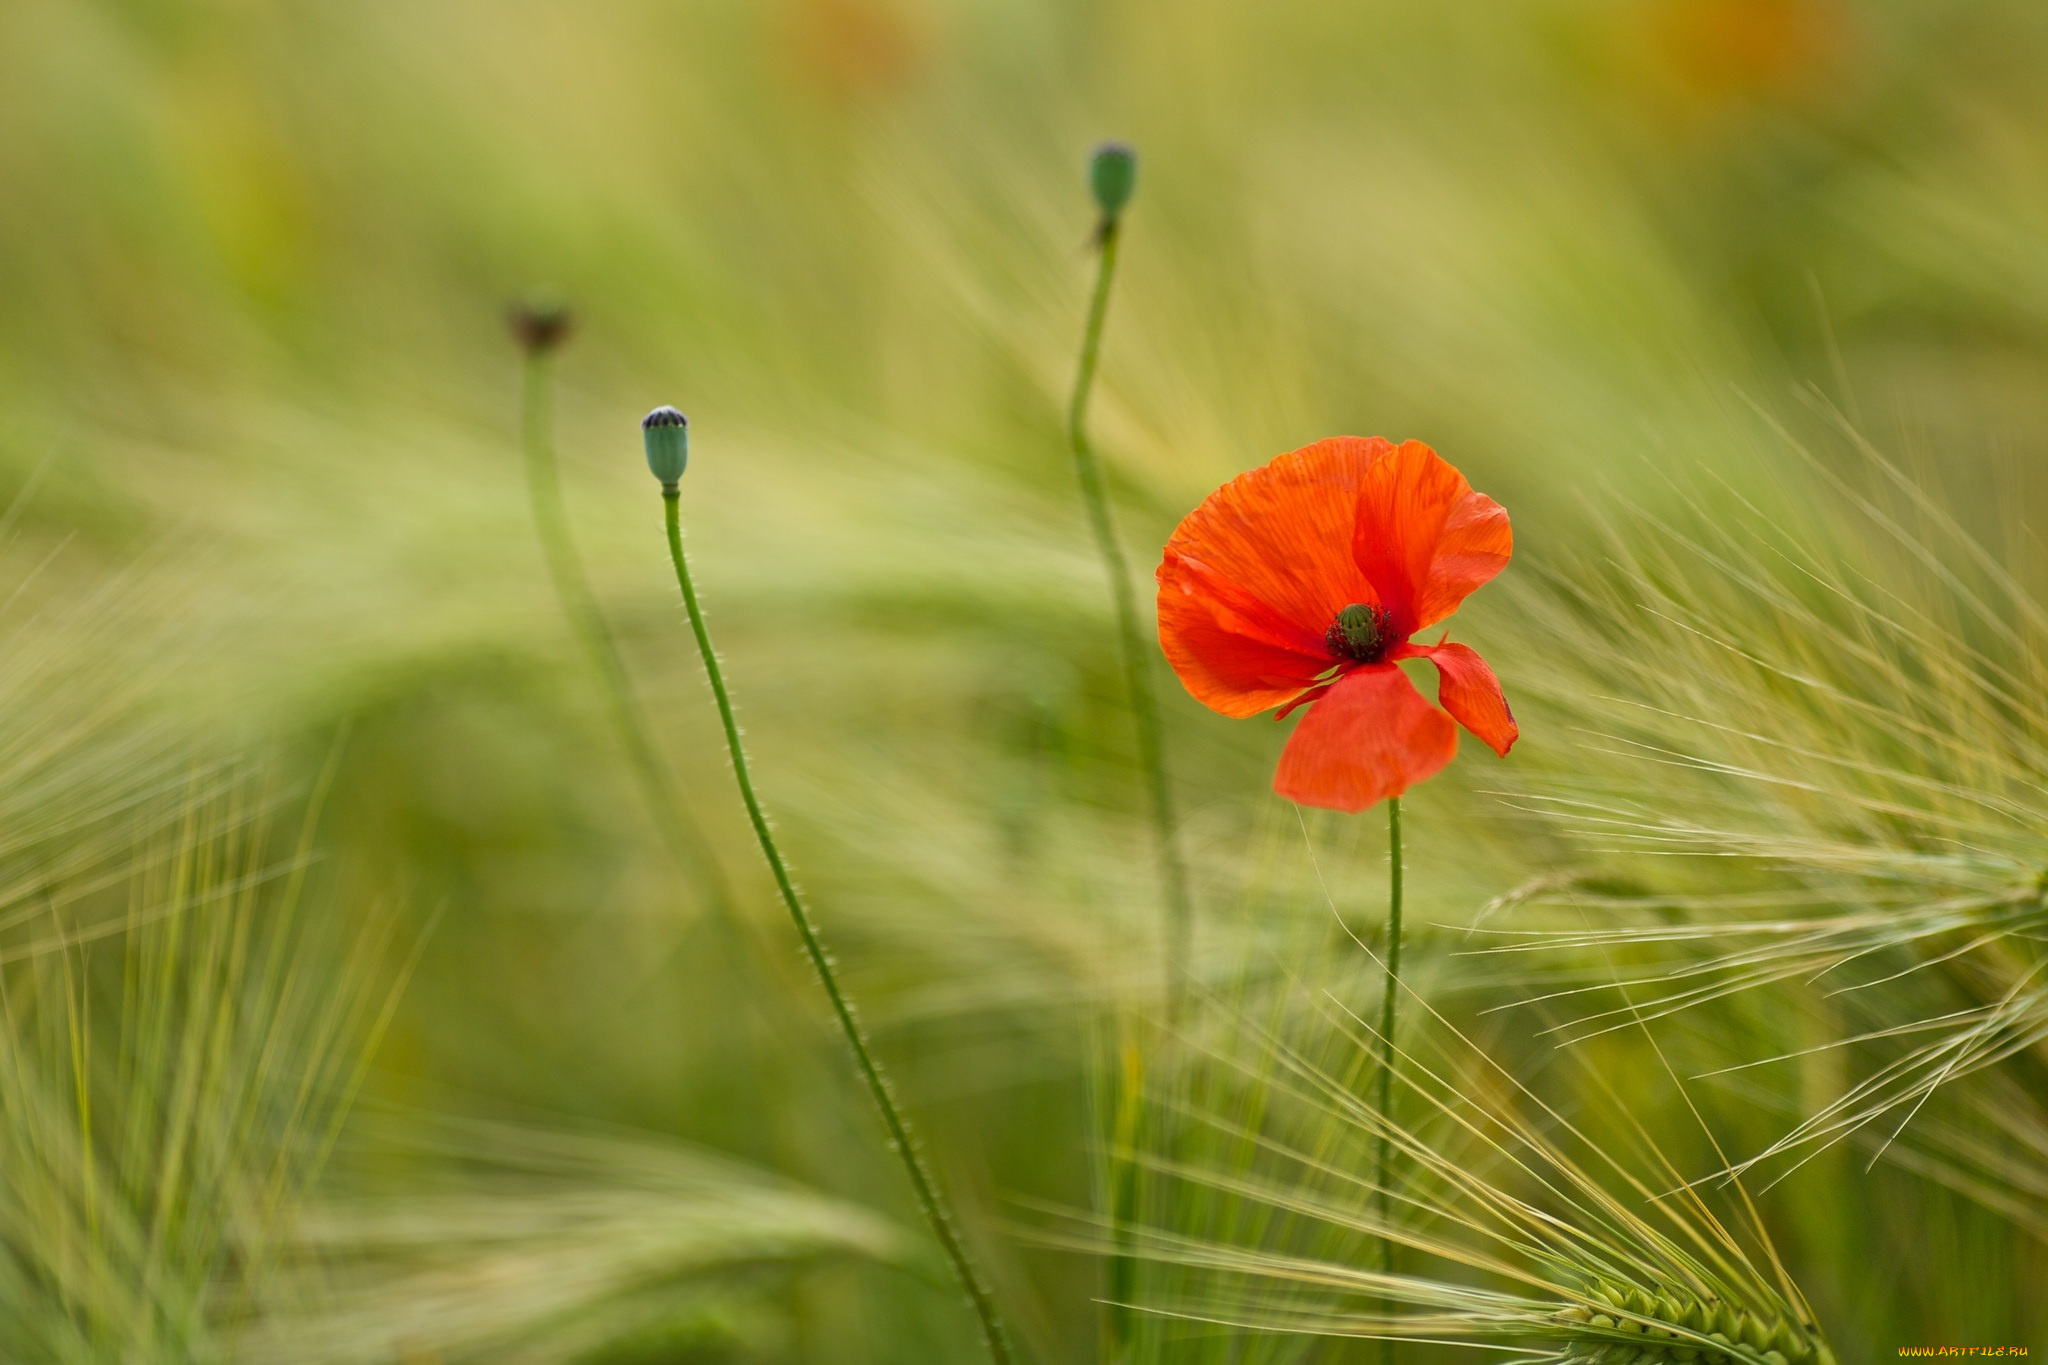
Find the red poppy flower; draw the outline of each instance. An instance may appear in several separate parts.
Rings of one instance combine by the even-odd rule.
[[[1507,514],[1425,444],[1338,436],[1283,455],[1221,487],[1184,520],[1169,541],[1158,572],[1160,637],[1165,654],[1192,695],[1222,714],[1243,718],[1276,706],[1308,708],[1285,748],[1275,778],[1275,790],[1298,803],[1358,812],[1429,777],[1448,763],[1456,750],[1456,720],[1504,757],[1519,734],[1496,677],[1480,656],[1463,644],[1413,644],[1410,637],[1442,620],[1509,562],[1513,538]],[[1396,661],[1426,657],[1440,673],[1439,707],[1423,699]]]

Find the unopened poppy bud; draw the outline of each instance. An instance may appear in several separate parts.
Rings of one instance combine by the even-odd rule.
[[[573,328],[573,316],[567,307],[554,303],[527,301],[515,305],[509,310],[508,321],[514,336],[524,350],[531,354],[547,354],[560,346],[567,338]]]
[[[686,467],[688,456],[688,421],[685,415],[674,407],[665,405],[652,410],[643,420],[642,424],[647,464],[666,491],[674,491]]]
[[[1089,177],[1091,190],[1105,223],[1112,222],[1118,218],[1134,192],[1137,170],[1135,150],[1126,143],[1111,141],[1100,144],[1092,154]]]

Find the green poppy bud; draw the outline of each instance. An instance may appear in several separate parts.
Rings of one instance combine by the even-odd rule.
[[[1092,153],[1089,175],[1091,190],[1105,223],[1116,221],[1134,193],[1137,171],[1136,153],[1128,144],[1112,141],[1100,144]]]
[[[688,456],[688,421],[685,415],[674,407],[665,405],[652,410],[642,421],[646,457],[649,468],[667,492],[673,492],[686,468]]]

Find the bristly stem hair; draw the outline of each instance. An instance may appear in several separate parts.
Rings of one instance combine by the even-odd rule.
[[[553,444],[553,353],[566,328],[566,314],[522,308],[513,317],[524,350],[523,441],[528,492],[537,531],[560,604],[602,685],[614,728],[627,754],[661,838],[687,877],[695,882],[707,908],[724,923],[736,922],[733,898],[710,844],[684,807],[652,740],[612,633],[586,575],[569,528]]]
[[[1016,1359],[992,1292],[969,1253],[938,1184],[920,1152],[908,1122],[836,976],[829,953],[795,887],[754,787],[729,694],[692,582],[682,538],[678,488],[672,481],[663,487],[667,538],[675,573],[721,719],[738,787],[757,839],[809,957],[820,978],[837,1019],[909,1177],[920,1206],[968,1296],[978,1318],[990,1353],[997,1365],[1013,1365]]]
[[[1136,597],[1126,560],[1116,536],[1100,465],[1086,433],[1086,411],[1097,367],[1121,232],[1121,218],[1106,212],[1098,231],[1099,267],[1087,319],[1069,413],[1069,434],[1076,470],[1094,539],[1110,582],[1119,631],[1123,667],[1147,783],[1167,912],[1165,958],[1169,1013],[1177,1017],[1186,987],[1193,929],[1193,914],[1186,870],[1178,848],[1173,800],[1165,766],[1161,717],[1150,674],[1150,655],[1140,631]]]

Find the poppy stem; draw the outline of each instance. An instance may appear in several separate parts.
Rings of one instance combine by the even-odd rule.
[[[1390,1166],[1394,1091],[1396,1006],[1398,996],[1402,929],[1403,871],[1400,797],[1389,798],[1390,900],[1383,1000],[1380,1025],[1381,1051],[1377,1105],[1381,1127],[1378,1135],[1375,1188],[1380,1221],[1385,1225],[1391,1217]],[[1395,1244],[1390,1236],[1382,1240],[1381,1270],[1390,1276],[1394,1269]],[[1382,1341],[1382,1360],[1393,1360],[1393,1341]]]
[[[808,955],[821,980],[839,1024],[911,1182],[920,1207],[967,1294],[980,1323],[990,1356],[999,1365],[1013,1365],[1016,1360],[992,1293],[966,1248],[941,1189],[925,1162],[907,1120],[839,982],[830,957],[792,880],[755,791],[727,686],[694,590],[683,545],[677,487],[673,483],[663,489],[668,546],[687,613],[720,715],[738,787],[759,844]]]
[[[1193,929],[1193,914],[1186,870],[1178,849],[1173,801],[1164,759],[1161,716],[1149,673],[1150,656],[1140,630],[1136,596],[1126,560],[1116,536],[1101,468],[1086,432],[1086,411],[1096,372],[1121,233],[1121,218],[1106,217],[1098,231],[1099,266],[1086,324],[1069,414],[1069,437],[1088,519],[1110,583],[1117,620],[1126,684],[1131,703],[1141,760],[1146,776],[1167,913],[1165,959],[1169,1016],[1178,1017],[1186,987]]]
[[[679,799],[669,773],[658,756],[614,638],[584,571],[567,520],[553,441],[553,361],[550,347],[526,347],[522,417],[524,462],[532,514],[560,605],[601,683],[615,731],[629,759],[661,838],[714,915],[727,924],[737,923],[732,894],[708,842]]]

